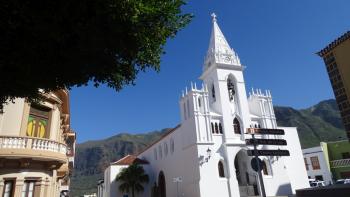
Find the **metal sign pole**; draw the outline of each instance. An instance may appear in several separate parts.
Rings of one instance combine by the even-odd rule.
[[[258,171],[258,175],[261,191],[261,195],[262,197],[266,197],[266,193],[265,190],[262,176],[260,163],[259,161],[258,154],[255,142],[253,145],[254,147],[254,156],[257,163]],[[252,134],[252,139],[255,140],[255,136],[256,135]]]

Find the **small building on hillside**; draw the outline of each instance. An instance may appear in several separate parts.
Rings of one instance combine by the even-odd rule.
[[[304,149],[303,148],[303,153],[304,157],[305,167],[307,171],[308,177],[309,179],[313,179],[321,181],[325,181],[325,184],[328,185],[333,183],[332,179],[332,175],[329,168],[329,165],[326,159],[325,160],[325,155],[323,151],[321,146],[317,146],[319,147],[315,147]]]
[[[261,139],[260,142],[270,142],[278,140],[281,144],[258,145],[261,154],[262,177],[267,196],[277,196],[294,194],[297,189],[309,187],[306,169],[304,165],[303,156],[296,127],[278,127],[272,103],[272,97],[270,91],[253,90],[247,94],[243,72],[245,68],[242,64],[237,54],[229,45],[218,25],[215,15],[213,14],[213,26],[209,46],[200,78],[203,82],[201,88],[194,84],[183,92],[179,102],[181,117],[180,124],[168,132],[160,139],[135,156],[128,156],[112,164],[106,169],[104,178],[105,190],[105,197],[128,196],[128,194],[119,194],[118,185],[115,181],[116,176],[122,168],[128,167],[131,163],[137,160],[142,164],[150,179],[149,183],[145,185],[145,192],[136,195],[146,197],[154,196],[163,197],[177,197],[181,196],[192,197],[233,197],[256,196],[263,192],[258,180],[258,175],[252,164],[252,146],[246,144],[253,137],[249,131],[257,132],[268,131],[274,135],[268,135],[256,134],[256,138]],[[273,80],[274,76],[267,72],[261,75],[261,80]],[[281,150],[289,150],[290,156],[281,157]],[[275,135],[279,132],[285,135]],[[156,196],[153,191],[157,191]]]

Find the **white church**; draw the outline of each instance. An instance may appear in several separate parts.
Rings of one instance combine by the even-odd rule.
[[[298,189],[309,187],[307,174],[304,163],[303,156],[296,127],[279,127],[276,122],[270,91],[253,90],[247,95],[243,73],[244,68],[237,54],[229,45],[218,25],[215,14],[212,19],[213,26],[209,46],[203,67],[203,71],[200,77],[204,85],[197,87],[194,83],[190,89],[185,91],[180,99],[181,123],[139,154],[134,156],[129,155],[111,164],[105,171],[103,184],[99,188],[99,196],[108,197],[121,197],[132,196],[118,190],[119,183],[115,179],[120,170],[135,162],[143,166],[150,179],[143,192],[136,196],[151,197],[155,187],[160,197],[220,197],[259,196],[261,191],[261,184],[259,184],[257,172],[252,169],[251,164],[252,156],[248,156],[247,151],[252,149],[252,146],[247,146],[245,140],[252,137],[247,132],[249,128],[256,128],[283,129],[286,135],[256,135],[257,138],[272,139],[283,139],[287,141],[287,146],[258,145],[258,149],[270,150],[275,149],[289,150],[290,156],[259,156],[262,162],[262,178],[267,196],[286,196],[294,193]]]

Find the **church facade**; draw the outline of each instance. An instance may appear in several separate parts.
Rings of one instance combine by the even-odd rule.
[[[218,25],[215,15],[213,15],[213,26],[209,46],[203,67],[203,71],[200,77],[204,84],[199,87],[192,83],[190,89],[184,91],[179,103],[181,111],[181,123],[134,158],[128,156],[110,165],[105,171],[103,196],[107,197],[114,196],[128,196],[118,191],[119,183],[115,182],[115,177],[123,167],[127,166],[137,159],[142,161],[141,163],[149,176],[150,180],[143,193],[139,193],[138,196],[152,196],[156,190],[160,197],[176,197],[180,196],[195,197],[211,197],[215,196],[226,197],[252,196],[259,195],[261,188],[257,174],[252,168],[251,164],[252,156],[248,156],[248,151],[253,147],[247,146],[245,140],[252,137],[246,132],[251,128],[284,129],[285,136],[269,135],[256,137],[267,139],[283,139],[287,141],[287,146],[258,145],[258,149],[288,149],[291,155],[285,157],[277,156],[259,156],[262,161],[262,177],[267,196],[286,195],[295,193],[295,190],[308,187],[308,179],[304,164],[303,156],[296,127],[279,127],[276,122],[270,91],[253,90],[247,95],[243,73],[244,68],[236,52],[230,47]]]

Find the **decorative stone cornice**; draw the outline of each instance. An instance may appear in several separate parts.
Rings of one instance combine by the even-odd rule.
[[[332,50],[337,46],[343,42],[348,39],[350,39],[350,31],[347,32],[338,38],[328,45],[323,49],[321,51],[317,52],[318,55],[322,57],[328,53]]]

